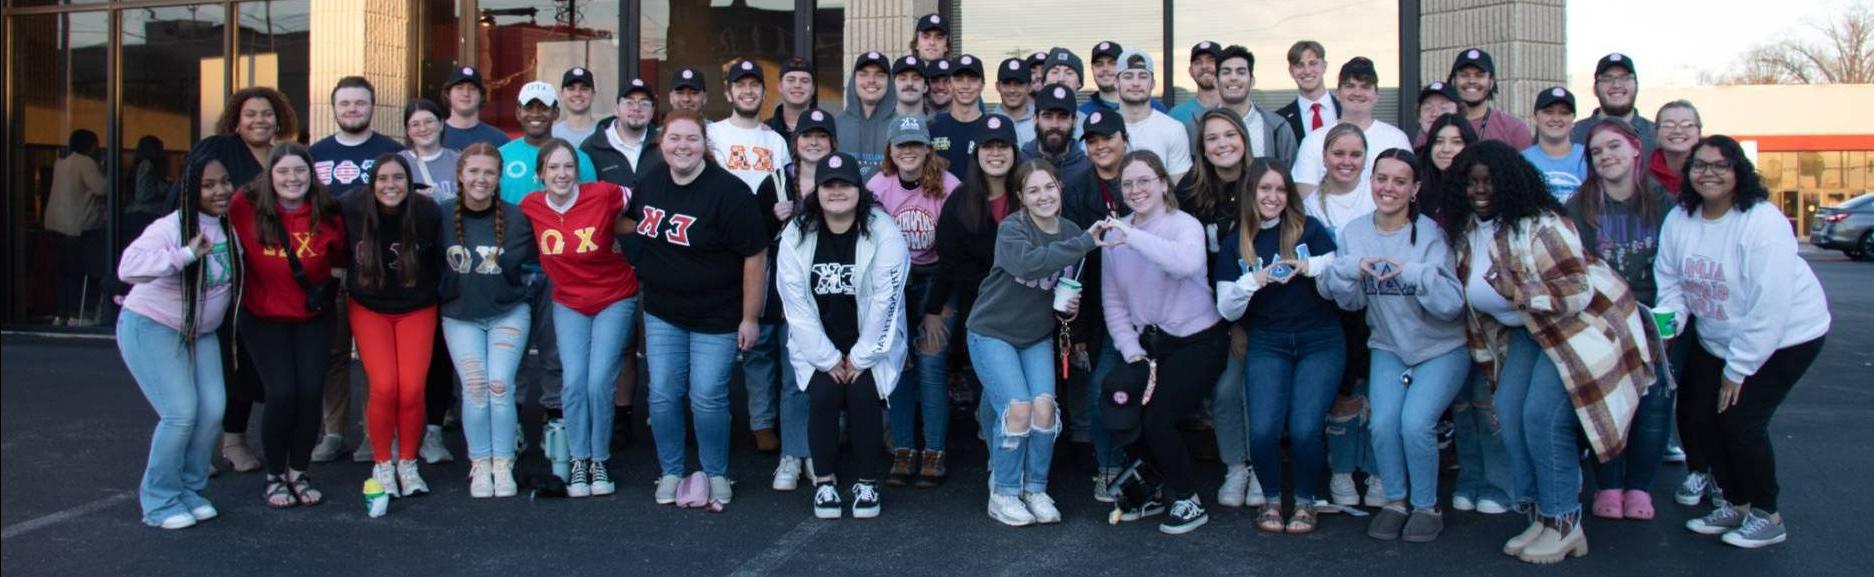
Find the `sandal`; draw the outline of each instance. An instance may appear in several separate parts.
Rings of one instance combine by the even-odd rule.
[[[298,500],[291,492],[284,478],[269,474],[264,494],[267,504],[270,508],[279,509],[291,508],[298,504]]]
[[[1273,533],[1281,533],[1285,531],[1281,509],[1279,503],[1272,501],[1262,507],[1257,518],[1257,525],[1260,530]]]
[[[1286,532],[1290,534],[1304,534],[1313,532],[1317,524],[1316,513],[1312,505],[1298,505],[1295,512],[1286,527]]]
[[[289,487],[298,504],[302,506],[314,506],[320,504],[323,496],[321,492],[311,486],[309,475],[301,472],[298,477],[290,482]]]

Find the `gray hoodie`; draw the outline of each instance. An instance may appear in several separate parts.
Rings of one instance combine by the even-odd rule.
[[[1410,367],[1466,346],[1466,337],[1462,315],[1465,304],[1463,288],[1448,261],[1449,249],[1438,225],[1421,214],[1416,220],[1417,243],[1412,243],[1413,226],[1389,233],[1379,232],[1370,213],[1351,222],[1341,228],[1337,254],[1332,265],[1317,279],[1317,288],[1323,296],[1333,299],[1344,311],[1365,308],[1367,321],[1372,330],[1368,347],[1394,353]],[[1403,272],[1379,282],[1362,271],[1360,262],[1369,258],[1391,258],[1403,264]],[[1375,269],[1388,267],[1376,262]]]
[[[1074,268],[1095,248],[1094,239],[1074,223],[1064,218],[1060,219],[1058,234],[1048,234],[1036,227],[1025,211],[1017,211],[1004,219],[998,227],[993,266],[980,286],[978,297],[965,324],[969,331],[1001,340],[1018,347],[1027,346],[1050,336],[1055,328],[1052,298],[1055,285],[1063,278],[1078,276]],[[1086,300],[1083,294],[1082,311],[1099,303]],[[1082,283],[1097,282],[1083,278]]]
[[[855,75],[849,74],[845,91],[844,108],[835,116],[837,151],[849,154],[859,161],[862,179],[868,179],[877,171],[885,156],[891,122],[895,117],[893,80],[888,74],[882,97],[870,117],[865,116],[856,89]]]

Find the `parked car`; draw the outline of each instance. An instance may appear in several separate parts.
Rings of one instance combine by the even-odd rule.
[[[1874,194],[1864,194],[1835,206],[1818,208],[1810,232],[1810,243],[1818,248],[1840,250],[1855,260],[1874,260]]]

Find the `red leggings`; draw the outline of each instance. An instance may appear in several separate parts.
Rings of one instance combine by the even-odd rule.
[[[363,307],[354,300],[349,303],[350,325],[367,376],[369,396],[366,411],[366,428],[377,462],[391,461],[391,444],[394,439],[400,439],[397,460],[414,460],[425,430],[425,388],[438,320],[438,309],[433,306],[405,313],[391,314],[379,313]]]

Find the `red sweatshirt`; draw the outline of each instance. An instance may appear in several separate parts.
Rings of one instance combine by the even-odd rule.
[[[242,247],[245,272],[240,302],[246,311],[268,321],[287,323],[305,322],[316,316],[306,309],[305,291],[295,280],[283,246],[262,246],[255,218],[256,207],[244,191],[233,196],[228,218]],[[332,210],[314,227],[311,205],[307,204],[295,211],[283,212],[281,217],[292,247],[310,284],[318,285],[331,279],[333,269],[348,267],[348,250],[346,234],[338,210]]]
[[[540,264],[552,283],[554,301],[589,316],[620,300],[635,296],[639,290],[635,270],[626,260],[614,234],[614,223],[629,202],[630,190],[608,182],[581,183],[570,207],[553,207],[548,200],[548,193],[543,190],[528,194],[519,205],[534,228]]]
[[[1648,164],[1649,173],[1656,179],[1672,198],[1677,198],[1680,192],[1683,180],[1683,176],[1677,167],[1670,166],[1666,160],[1663,151],[1655,149],[1651,154]]]

